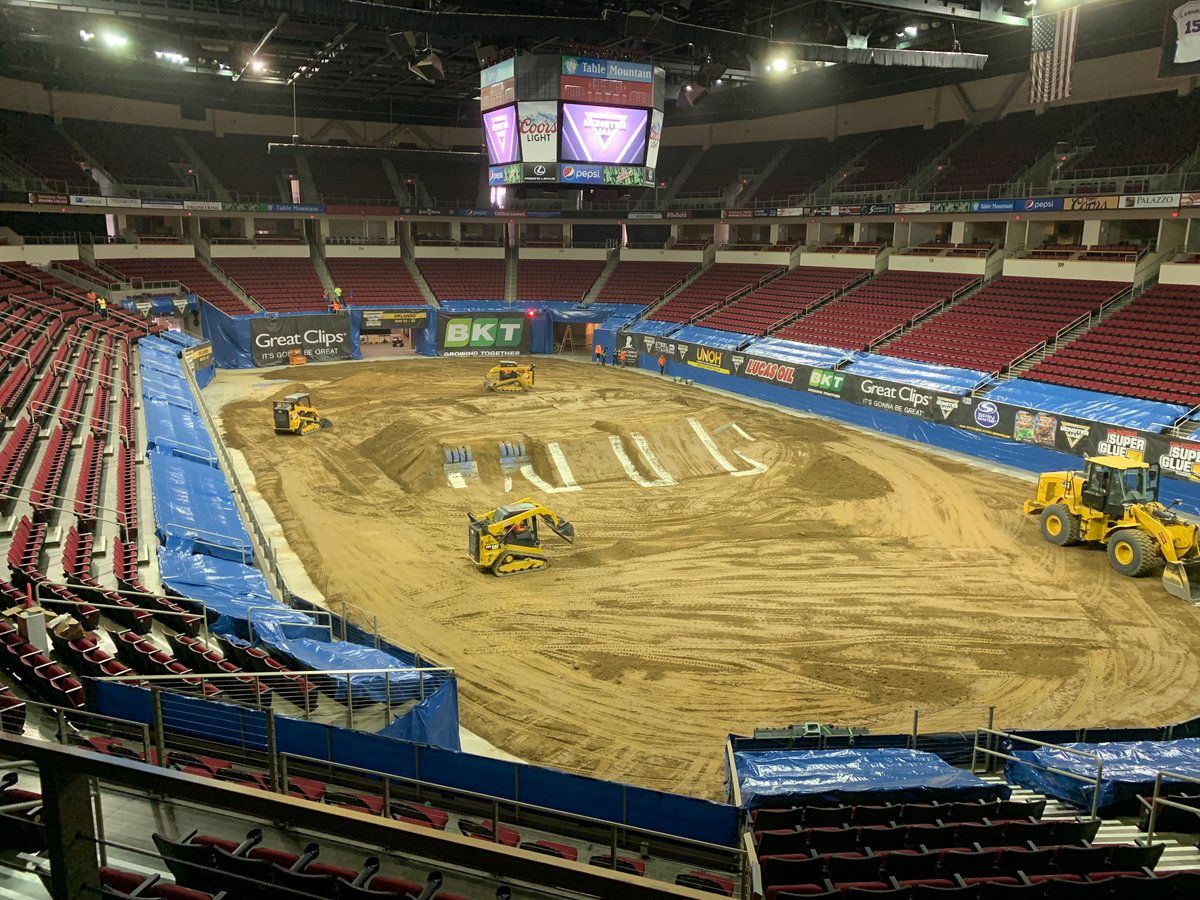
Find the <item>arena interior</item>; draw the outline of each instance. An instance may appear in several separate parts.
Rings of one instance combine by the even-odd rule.
[[[1200,6],[1178,0],[681,0],[671,3],[96,0],[80,6],[0,0],[0,547],[9,564],[0,619],[0,898],[540,900],[547,898],[1193,900],[1200,895],[1200,138]]]

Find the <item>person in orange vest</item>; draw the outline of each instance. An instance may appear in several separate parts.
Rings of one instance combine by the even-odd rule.
[[[666,360],[665,355],[660,354],[657,361],[659,366],[660,374],[665,374],[665,370]]]
[[[605,365],[605,356],[603,347],[600,343],[596,343],[594,350],[594,360],[602,365]]]
[[[618,355],[620,364],[623,368],[626,364],[626,352],[623,348]]]

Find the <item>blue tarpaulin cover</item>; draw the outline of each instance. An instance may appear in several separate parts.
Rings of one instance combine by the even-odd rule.
[[[214,447],[201,418],[193,412],[160,400],[148,400],[144,406],[147,431],[147,448],[153,449],[203,462],[215,468],[218,464]]]
[[[988,399],[1048,412],[1149,431],[1163,431],[1190,409],[1184,406],[1115,395],[1020,379],[1016,379],[999,385],[987,394]]]
[[[162,340],[171,342],[176,344],[182,348],[189,348],[201,343],[201,339],[181,331],[172,329],[162,332],[158,335]],[[194,295],[188,295],[190,299],[194,299]]]
[[[988,373],[968,369],[944,366],[896,358],[870,353],[857,353],[854,361],[846,367],[845,371],[866,377],[877,378],[949,393],[965,395],[989,378]]]
[[[671,336],[674,339],[722,349],[735,349],[748,341],[750,337],[742,333],[717,330],[695,325],[685,325]]]
[[[659,336],[668,336],[679,328],[679,323],[659,321],[657,320],[642,320],[634,323],[627,329],[633,333]]]
[[[174,376],[144,364],[140,369],[143,399],[147,401],[154,399],[158,399],[192,411],[197,411],[196,403],[187,384],[182,375]]]
[[[762,338],[747,346],[743,352],[781,361],[824,368],[830,368],[852,355],[849,351],[774,338]]]
[[[983,781],[965,770],[954,768],[934,754],[906,749],[886,749],[864,750],[843,749],[828,751],[777,750],[756,752],[742,751],[733,754],[743,808],[836,803],[928,802],[952,800],[1007,799],[1011,792],[1007,786]]]
[[[150,464],[154,513],[159,541],[169,548],[188,553],[202,553],[248,563],[253,559],[252,546],[222,473],[209,465],[156,451],[146,454]]]
[[[593,303],[587,308],[600,310],[606,313],[608,319],[631,319],[645,311],[646,307],[640,304],[616,303]]]
[[[248,638],[247,621],[251,607],[277,605],[262,574],[255,568],[233,561],[200,554],[188,554],[160,547],[158,555],[162,582],[178,595],[203,601],[209,613],[209,629],[215,633]]]
[[[1100,743],[1065,743],[1063,747],[1098,755],[1103,764],[1099,806],[1101,811],[1130,801],[1138,794],[1147,795],[1152,792],[1156,774],[1160,771],[1168,771],[1200,779],[1200,737],[1167,741],[1143,741]],[[1038,748],[1033,750],[1016,750],[1011,753],[1022,761],[1007,761],[1005,773],[1009,782],[1034,790],[1084,809],[1090,809],[1095,791],[1097,760],[1050,748]],[[1091,781],[1084,781],[1039,769],[1034,765],[1054,768],[1074,773]],[[1164,778],[1164,786],[1183,787],[1186,783]]]

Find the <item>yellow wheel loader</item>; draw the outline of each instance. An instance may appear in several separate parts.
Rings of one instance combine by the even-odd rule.
[[[310,395],[306,393],[295,393],[273,403],[274,430],[278,434],[306,435],[319,430],[332,428],[332,423],[329,419],[321,418],[318,411],[311,403]]]
[[[1200,527],[1171,512],[1158,498],[1160,469],[1142,460],[1123,457],[1099,456],[1085,458],[1084,472],[1064,471],[1041,474],[1035,499],[1024,502],[1025,515],[1039,515],[1042,535],[1049,542],[1061,547],[1081,543],[1105,544],[1111,566],[1120,574],[1139,578],[1161,569],[1164,588],[1175,597],[1200,603]]]
[[[538,531],[539,520],[570,545],[575,541],[573,525],[549,509],[530,499],[523,499],[514,503],[480,514],[468,513],[469,525],[469,556],[474,563],[498,576],[506,576],[547,569],[550,563],[541,546]]]
[[[488,370],[485,376],[484,383],[484,391],[507,392],[520,392],[533,389],[535,380],[534,372],[535,368],[534,363],[523,364],[513,360],[505,360],[498,363]]]

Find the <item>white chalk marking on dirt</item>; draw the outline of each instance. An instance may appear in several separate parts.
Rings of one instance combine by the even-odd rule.
[[[668,486],[664,481],[650,481],[645,478],[636,467],[627,453],[620,437],[615,435],[610,435],[609,439],[614,453],[625,472],[630,479],[642,487],[650,488]]]
[[[468,486],[464,476],[460,473],[448,473],[448,479],[451,487],[457,489],[464,489]]]
[[[547,450],[557,470],[565,491],[578,491],[583,489],[577,483],[563,451],[557,442],[549,442],[547,446]]]
[[[752,469],[733,472],[732,475],[736,477],[758,475],[766,472],[769,468],[766,464],[748,457],[739,451],[735,450],[735,454],[745,462],[753,467]]]
[[[736,474],[738,469],[721,452],[711,437],[700,422],[694,418],[689,417],[687,421],[703,445],[718,465],[722,467],[727,473]]]
[[[728,426],[746,440],[750,442],[756,442],[756,439],[744,430],[735,422],[731,422]]]
[[[512,487],[512,478],[506,476],[504,480],[504,490],[506,493],[511,491]]]
[[[520,467],[520,471],[523,476],[539,490],[548,493],[558,493],[579,491],[582,490],[578,485],[557,487],[542,479],[536,472],[531,464],[525,464]]]
[[[674,486],[676,482],[663,466],[643,435],[636,432],[630,432],[630,436],[650,468],[657,477],[656,481],[652,483],[656,486]]]

